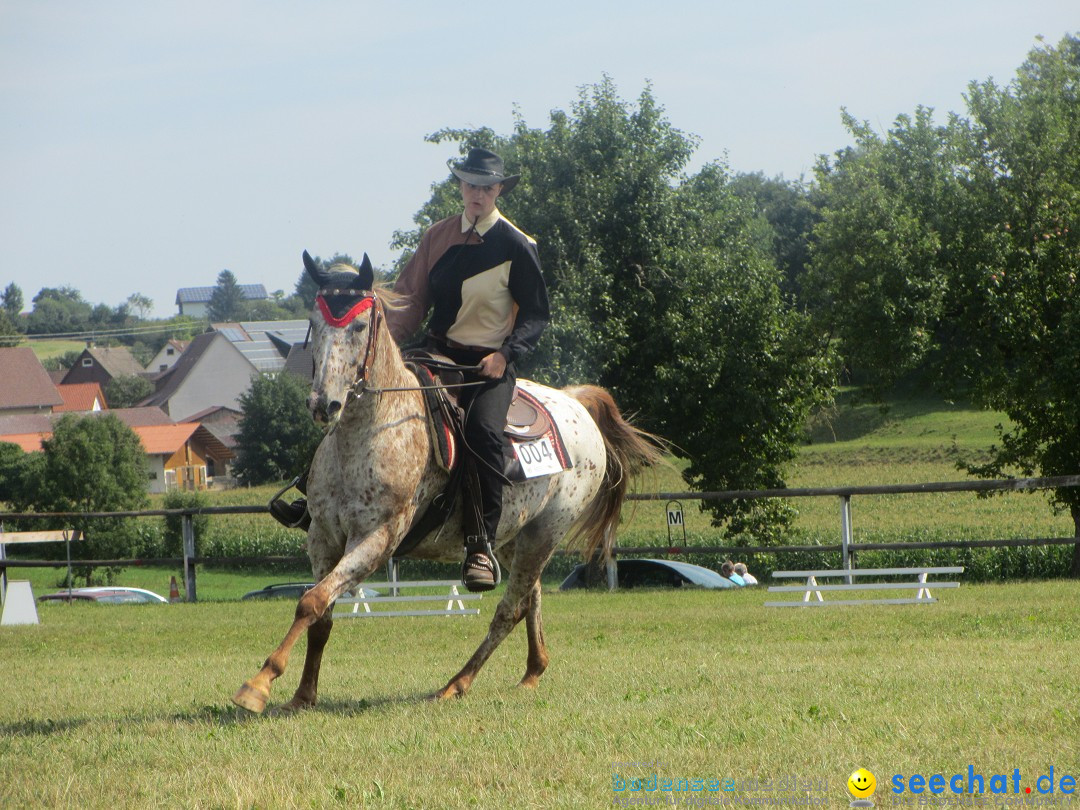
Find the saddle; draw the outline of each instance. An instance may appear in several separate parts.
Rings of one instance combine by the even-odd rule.
[[[404,358],[407,366],[417,378],[424,394],[428,415],[428,423],[434,446],[438,449],[439,465],[449,472],[456,467],[463,423],[463,412],[458,402],[464,375],[458,366],[449,358],[427,350],[415,349],[405,353]],[[526,442],[539,439],[553,432],[554,423],[542,403],[521,388],[516,387],[502,432],[513,442]]]
[[[461,368],[449,358],[425,349],[412,349],[403,354],[406,365],[417,378],[425,400],[428,426],[439,465],[451,475],[445,490],[437,495],[415,522],[394,552],[395,559],[405,556],[450,516],[462,487],[467,465],[461,465],[459,447],[465,447],[463,437],[464,413],[459,403],[460,385],[465,381]],[[503,430],[511,446],[545,439],[556,461],[548,473],[572,467],[557,426],[543,403],[520,387],[516,387]],[[508,482],[523,481],[529,476],[511,448],[505,459],[505,476]]]

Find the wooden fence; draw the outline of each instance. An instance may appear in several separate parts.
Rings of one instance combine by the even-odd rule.
[[[640,556],[644,554],[786,554],[802,552],[840,552],[843,569],[852,569],[852,555],[858,551],[1063,545],[1080,544],[1080,537],[898,542],[892,543],[855,543],[852,538],[851,499],[856,496],[973,492],[1000,492],[1080,487],[1080,475],[1067,476],[889,485],[710,492],[665,492],[629,495],[627,500],[648,501],[715,500],[726,501],[780,498],[835,497],[839,500],[840,542],[832,545],[792,546],[683,546],[679,545],[620,547],[615,548],[616,556]],[[74,566],[112,566],[183,565],[186,601],[196,601],[196,564],[230,565],[276,562],[307,563],[306,557],[263,556],[201,557],[196,555],[193,521],[195,515],[268,514],[268,506],[254,505],[110,512],[27,513],[0,512],[0,533],[6,521],[36,518],[80,518],[182,516],[183,557],[115,560],[72,560]],[[67,567],[66,561],[4,559],[0,542],[0,573],[3,567]]]

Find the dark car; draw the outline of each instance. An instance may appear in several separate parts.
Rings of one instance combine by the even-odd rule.
[[[52,602],[91,602],[107,604],[152,604],[168,603],[167,599],[151,591],[139,588],[121,587],[84,587],[60,591],[42,596],[37,600],[41,603]]]
[[[241,600],[281,598],[298,599],[315,586],[316,582],[303,583],[294,582],[271,584],[261,589],[249,592],[242,596]]]
[[[285,598],[297,600],[309,590],[315,587],[316,583],[279,583],[266,586],[261,589],[249,592],[242,596],[241,600],[258,599]],[[364,585],[364,590],[368,596],[379,596],[378,592]]]
[[[678,561],[651,559],[619,559],[617,563],[617,579],[619,588],[636,588],[697,587],[709,589],[731,588],[738,587],[733,581],[710,569],[697,565]],[[584,565],[578,565],[560,585],[560,591],[584,587]]]

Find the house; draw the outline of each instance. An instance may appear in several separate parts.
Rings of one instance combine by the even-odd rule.
[[[3,383],[0,387],[0,415],[47,414],[64,402],[52,381],[31,348],[27,347],[0,347],[0,379]]]
[[[236,455],[206,428],[196,423],[181,423],[173,425],[157,425],[132,428],[140,438],[149,460],[149,492],[159,493],[175,489],[194,490],[205,489],[212,484],[216,475],[227,475],[229,463]]]
[[[174,339],[170,339],[147,365],[145,368],[146,373],[157,374],[166,371],[174,365],[190,342]]]
[[[173,366],[154,380],[157,390],[139,404],[160,408],[176,421],[183,421],[193,414],[217,406],[223,406],[240,411],[239,397],[250,388],[252,379],[259,371],[221,332],[208,332],[195,337]]]
[[[194,287],[178,289],[175,302],[178,307],[179,314],[197,318],[208,318],[208,306],[216,286],[207,287]],[[263,284],[251,284],[249,285],[236,285],[244,301],[261,301],[268,300],[269,296]]]
[[[100,411],[108,407],[99,382],[87,383],[61,384],[56,386],[58,392],[63,400],[63,404],[54,408],[54,413],[75,412]]]
[[[144,369],[127,347],[102,347],[88,346],[80,355],[72,367],[63,377],[62,384],[88,383],[97,382],[103,390],[107,389],[109,382],[118,377],[144,375]]]
[[[267,373],[278,372],[285,367],[287,358],[293,346],[305,343],[310,323],[305,318],[292,320],[215,323],[210,328],[225,335],[235,346],[260,372]]]
[[[229,464],[236,455],[206,428],[196,423],[174,424],[141,424],[129,425],[139,439],[148,458],[149,492],[160,493],[172,489],[204,489],[212,484],[216,475],[223,476],[228,474]],[[28,432],[7,432],[7,428],[19,426],[9,421],[4,425],[0,425],[0,441],[16,444],[26,452],[36,452],[42,450],[42,442],[52,436],[51,424],[47,425],[48,429]],[[142,421],[148,414],[141,414],[133,421]],[[37,427],[47,426],[39,423]]]

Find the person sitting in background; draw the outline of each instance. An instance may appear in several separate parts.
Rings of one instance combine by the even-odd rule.
[[[747,584],[742,577],[735,572],[735,567],[732,562],[728,560],[722,563],[721,570],[721,574],[739,586],[744,586]]]
[[[753,575],[749,573],[745,564],[741,562],[734,564],[734,572],[743,579],[745,585],[755,585],[759,584],[758,579]]]

